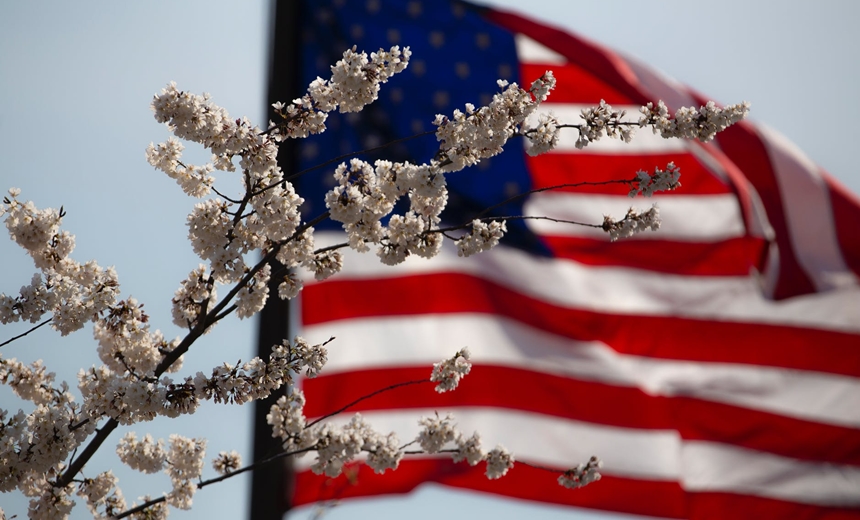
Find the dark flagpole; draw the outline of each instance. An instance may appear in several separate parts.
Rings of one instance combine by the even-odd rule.
[[[272,0],[271,5],[269,70],[267,100],[267,120],[276,120],[270,104],[278,101],[288,102],[300,96],[300,34],[301,0]],[[254,470],[252,474],[249,512],[251,520],[280,520],[291,507],[293,472],[289,459],[283,459]],[[291,339],[289,301],[278,298],[279,277],[273,276],[269,283],[269,297],[259,319],[257,354],[261,359],[268,359],[273,346],[279,344],[285,339]],[[271,406],[287,389],[283,389],[264,400],[254,402],[253,460],[260,460],[281,450],[280,442],[271,436],[271,428],[266,422],[266,416]],[[295,141],[287,141],[280,144],[278,160],[280,166],[287,175],[296,168],[296,147]],[[278,272],[281,265],[276,263],[272,265],[272,273]]]

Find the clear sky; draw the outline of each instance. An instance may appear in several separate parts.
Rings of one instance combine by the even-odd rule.
[[[169,178],[153,170],[144,159],[144,147],[167,138],[167,130],[153,120],[148,106],[153,94],[172,79],[184,90],[209,93],[234,116],[246,115],[260,124],[264,106],[270,2],[189,1],[185,2],[54,2],[0,2],[0,191],[15,186],[39,206],[66,207],[65,227],[77,236],[75,258],[117,267],[124,294],[144,302],[154,325],[171,338],[181,333],[170,321],[170,299],[179,283],[198,262],[185,239],[185,216],[193,204]],[[851,130],[860,117],[857,101],[860,3],[849,0],[760,2],[737,0],[711,2],[618,0],[601,2],[496,0],[486,3],[517,9],[528,6],[526,14],[587,36],[655,67],[722,103],[752,102],[752,118],[785,134],[816,161],[855,192],[860,192],[860,173],[854,163]],[[579,518],[573,510],[519,504],[504,499],[428,489],[407,497],[363,501],[339,506],[326,516],[333,520],[359,517],[429,519],[443,514],[449,518]],[[208,454],[237,448],[249,461],[250,408],[205,404],[197,414],[175,421],[162,420],[133,427],[136,431],[164,437],[173,432],[209,438]],[[74,385],[77,369],[98,363],[89,329],[63,339],[51,330],[43,329],[3,349],[2,355],[28,361],[43,358],[50,369]],[[252,356],[256,322],[234,320],[220,325],[187,357],[185,374]],[[244,518],[248,480],[240,477],[198,493],[192,513],[171,512],[173,518]],[[114,467],[127,498],[164,492],[169,485],[166,475],[143,476],[120,467],[110,448],[91,462],[90,474]],[[15,293],[35,271],[29,258],[10,241],[0,241],[0,292]],[[0,504],[10,516],[26,517],[26,501],[16,494],[2,494]],[[7,408],[18,406],[8,390],[0,387],[0,403]],[[0,342],[26,328],[18,326],[0,326]],[[191,161],[207,159],[189,146]],[[615,515],[593,514],[587,518],[622,518]],[[88,517],[82,504],[74,518]],[[308,510],[294,517],[308,518]]]

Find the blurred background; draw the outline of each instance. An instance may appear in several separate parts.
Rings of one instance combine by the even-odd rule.
[[[174,182],[145,163],[144,148],[168,137],[167,129],[155,122],[148,106],[153,94],[173,79],[183,91],[208,92],[235,117],[246,116],[263,126],[273,3],[269,1],[106,2],[71,3],[58,1],[1,3],[0,12],[0,189],[22,188],[21,200],[33,200],[38,207],[65,207],[64,228],[77,236],[76,260],[116,266],[124,294],[144,302],[153,326],[173,338],[182,332],[170,320],[170,299],[179,283],[198,262],[186,240],[185,217],[193,205]],[[849,0],[762,2],[726,0],[720,3],[621,0],[596,2],[494,0],[480,3],[513,10],[588,37],[658,69],[721,103],[752,102],[752,119],[780,131],[855,193],[860,192],[860,173],[855,166],[850,132],[860,115],[855,91],[860,72],[858,60],[860,4]],[[427,486],[410,496],[348,502],[326,512],[326,518],[428,519],[437,517],[514,519],[530,515],[545,518],[620,518],[624,516],[537,505]],[[250,462],[251,408],[206,403],[192,416],[137,425],[135,431],[165,438],[171,433],[208,438],[207,458],[235,448]],[[28,362],[39,359],[74,387],[78,370],[98,363],[89,327],[64,339],[46,327],[3,348],[2,355]],[[226,320],[190,351],[182,373],[207,371],[217,364],[253,358],[257,321],[232,319]],[[175,518],[246,518],[249,478],[241,476],[198,492],[191,512],[171,511]],[[129,502],[144,494],[159,495],[171,485],[166,475],[144,476],[120,465],[111,447],[126,431],[121,427],[88,466],[87,475],[113,468]],[[0,292],[14,294],[35,272],[30,258],[9,240],[0,240]],[[8,516],[26,517],[27,500],[15,493],[0,494],[0,505]],[[0,387],[0,407],[15,410],[21,405],[6,387]],[[0,342],[27,329],[29,324],[0,325]],[[238,182],[223,172],[217,181],[221,192],[237,192]],[[209,156],[190,144],[184,155],[191,162],[205,162]],[[313,516],[313,508],[303,508],[289,517],[303,519]],[[85,506],[80,504],[72,518],[88,518]]]

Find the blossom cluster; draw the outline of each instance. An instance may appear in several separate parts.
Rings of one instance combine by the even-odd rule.
[[[45,487],[50,487],[45,476],[60,473],[64,466],[62,462],[94,430],[94,425],[81,422],[82,417],[66,384],[54,385],[54,373],[47,372],[42,362],[37,361],[28,366],[14,359],[0,359],[0,382],[9,386],[19,398],[29,401],[35,408],[28,414],[21,410],[13,415],[0,408],[0,492],[7,492],[18,487],[25,495],[48,500],[51,504],[65,502],[64,495],[44,495]],[[45,503],[41,509],[50,507]]]
[[[669,116],[668,107],[660,100],[656,106],[650,102],[639,110],[643,114],[639,121],[639,127],[651,126],[654,133],[658,133],[665,138],[674,138],[697,139],[703,142],[711,141],[717,133],[742,120],[747,116],[750,106],[749,102],[744,102],[720,108],[711,100],[698,109],[691,107],[682,107],[675,111],[674,117]]]
[[[598,140],[605,135],[611,138],[620,138],[623,142],[628,143],[632,140],[635,132],[631,126],[623,122],[622,118],[626,115],[626,111],[616,111],[602,99],[598,106],[586,108],[581,111],[581,117],[584,121],[584,126],[579,127],[579,136],[575,145],[579,149],[583,149],[590,143]]]
[[[197,485],[193,482],[201,477],[204,463],[206,440],[190,438],[174,434],[169,437],[169,448],[165,450],[165,442],[160,439],[156,442],[148,433],[140,442],[132,431],[120,440],[116,451],[121,461],[136,470],[150,474],[163,471],[171,478],[172,490],[166,494],[166,502],[170,506],[186,510],[191,508],[193,496],[197,490]]]
[[[457,240],[458,256],[467,257],[495,247],[506,231],[506,223],[503,221],[495,221],[485,222],[476,219],[472,222],[470,231]]]
[[[222,451],[212,462],[213,469],[220,475],[227,475],[234,472],[242,466],[242,459],[239,453],[234,450],[228,452]]]
[[[655,192],[662,191],[671,191],[680,187],[680,170],[673,162],[669,162],[665,170],[660,169],[659,167],[655,168],[654,174],[650,174],[643,170],[639,170],[633,185],[628,195],[632,198],[641,193],[644,197],[651,197]]]
[[[452,118],[439,114],[434,121],[439,150],[430,162],[421,165],[378,161],[372,165],[358,159],[339,165],[335,171],[336,186],[326,194],[325,201],[332,219],[342,223],[347,234],[349,247],[361,252],[369,251],[371,243],[377,245],[377,255],[384,264],[397,265],[413,254],[428,259],[439,253],[444,236],[435,231],[448,200],[445,176],[500,153],[508,140],[515,135],[524,135],[532,141],[534,152],[550,150],[558,141],[558,126],[545,117],[535,129],[525,129],[525,121],[556,85],[552,72],[547,72],[526,90],[504,81],[498,82],[502,91],[496,94],[488,105],[480,108],[468,103],[464,111],[454,110]],[[458,240],[461,254],[466,256],[493,247],[505,232],[504,223],[489,223],[475,222],[471,234]],[[387,227],[381,221],[392,213],[398,199],[409,196],[409,209],[403,214],[391,215]]]
[[[332,75],[330,80],[324,80],[319,77],[309,85],[307,94],[287,104],[280,102],[274,104],[275,112],[283,119],[273,126],[273,133],[278,139],[291,138],[301,138],[324,131],[327,114],[337,108],[343,113],[359,111],[376,99],[382,83],[386,83],[390,77],[406,69],[411,53],[409,46],[402,49],[398,46],[393,46],[387,51],[380,49],[368,56],[366,52],[357,52],[356,46],[344,52],[341,60],[331,67]]]
[[[40,271],[32,277],[30,285],[22,287],[18,296],[11,296],[0,292],[0,323],[4,324],[23,320],[35,323],[47,313],[51,313],[51,325],[64,336],[83,327],[85,323],[96,320],[101,313],[114,304],[119,293],[119,284],[114,268],[102,268],[94,261],[82,264],[68,257],[75,247],[75,237],[67,231],[59,230],[64,214],[63,210],[48,209],[40,210],[31,202],[20,202],[17,198],[21,191],[12,187],[0,206],[0,217],[5,216],[5,224],[12,240],[26,250]]]
[[[461,379],[470,372],[471,368],[470,360],[471,354],[466,346],[450,358],[442,361],[442,362],[434,364],[430,379],[430,381],[438,383],[434,390],[441,393],[456,389]]]
[[[85,499],[88,508],[95,518],[110,518],[115,516],[124,511],[127,506],[121,490],[117,486],[118,480],[110,470],[97,475],[95,478],[84,478],[78,487],[77,495]]]
[[[576,146],[579,150],[604,136],[620,139],[625,142],[631,142],[635,133],[635,127],[643,127],[650,126],[655,134],[659,134],[664,138],[696,139],[703,142],[707,142],[713,139],[717,133],[742,120],[748,115],[750,104],[745,102],[720,108],[712,100],[697,109],[693,107],[680,107],[672,116],[663,101],[658,101],[656,106],[650,102],[638,109],[642,115],[637,122],[624,120],[626,110],[616,111],[602,99],[598,106],[581,110],[581,117],[585,122],[581,125],[573,125],[580,131]]]
[[[568,470],[558,477],[558,483],[564,487],[571,489],[575,488],[579,488],[601,479],[601,474],[597,471],[602,465],[602,461],[593,455],[588,462],[581,464],[574,468]]]
[[[452,172],[477,164],[481,159],[488,158],[501,153],[507,140],[521,132],[527,135],[540,132],[529,132],[521,127],[525,121],[547,97],[550,90],[555,89],[555,79],[551,71],[547,71],[542,77],[534,81],[529,90],[520,89],[516,83],[510,84],[502,79],[497,82],[503,91],[494,95],[492,100],[487,106],[476,109],[474,105],[467,104],[465,113],[455,109],[452,119],[438,114],[433,124],[437,126],[436,136],[441,145],[436,157],[441,171]],[[546,142],[547,138],[542,138],[540,142]]]
[[[659,228],[661,223],[658,206],[655,203],[650,209],[643,211],[638,211],[631,207],[623,219],[617,220],[608,215],[604,215],[604,221],[601,228],[609,234],[612,242],[620,238],[625,238],[644,231],[649,230],[655,231]]]

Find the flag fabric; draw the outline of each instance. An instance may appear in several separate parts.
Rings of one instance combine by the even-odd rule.
[[[603,459],[602,480],[577,491],[560,488],[553,474],[519,463],[502,480],[486,480],[484,469],[438,457],[406,457],[396,471],[376,476],[368,466],[355,466],[334,480],[309,471],[312,456],[298,461],[293,504],[409,491],[426,482],[551,503],[666,518],[857,518],[860,506],[860,201],[772,130],[744,122],[722,132],[712,144],[662,139],[643,128],[630,144],[605,139],[578,151],[576,130],[564,130],[558,147],[547,155],[528,157],[521,141],[509,141],[506,152],[467,171],[448,175],[449,207],[443,217],[457,225],[516,193],[562,184],[622,179],[674,162],[682,170],[680,190],[630,200],[623,185],[595,185],[540,192],[495,209],[497,215],[521,214],[600,223],[605,212],[621,218],[628,208],[660,205],[662,229],[613,243],[599,230],[544,221],[514,222],[499,247],[464,260],[449,246],[434,260],[410,258],[396,269],[382,265],[374,254],[346,254],[343,272],[324,283],[308,280],[299,305],[304,337],[318,340],[336,337],[323,375],[303,382],[308,417],[324,416],[359,397],[399,382],[430,377],[430,366],[468,345],[475,366],[456,391],[438,395],[428,383],[380,394],[353,407],[380,431],[396,431],[403,440],[418,434],[418,417],[452,412],[464,434],[479,430],[488,449],[500,442],[522,461],[563,471],[596,455]],[[352,45],[369,52],[396,44],[412,48],[410,68],[384,85],[377,101],[360,114],[331,114],[327,132],[302,142],[300,170],[340,155],[430,131],[435,114],[489,102],[499,78],[526,85],[551,69],[559,83],[542,108],[567,123],[579,123],[580,109],[604,101],[634,114],[642,104],[663,100],[671,109],[704,104],[707,98],[633,60],[585,39],[512,14],[457,1],[304,1],[302,68],[305,84],[322,75]],[[438,147],[433,134],[396,143],[362,158],[428,162]],[[314,171],[301,177],[298,190],[308,201],[310,217],[324,210],[322,194],[331,187],[329,174]],[[333,226],[316,241],[323,246],[344,241]]]

